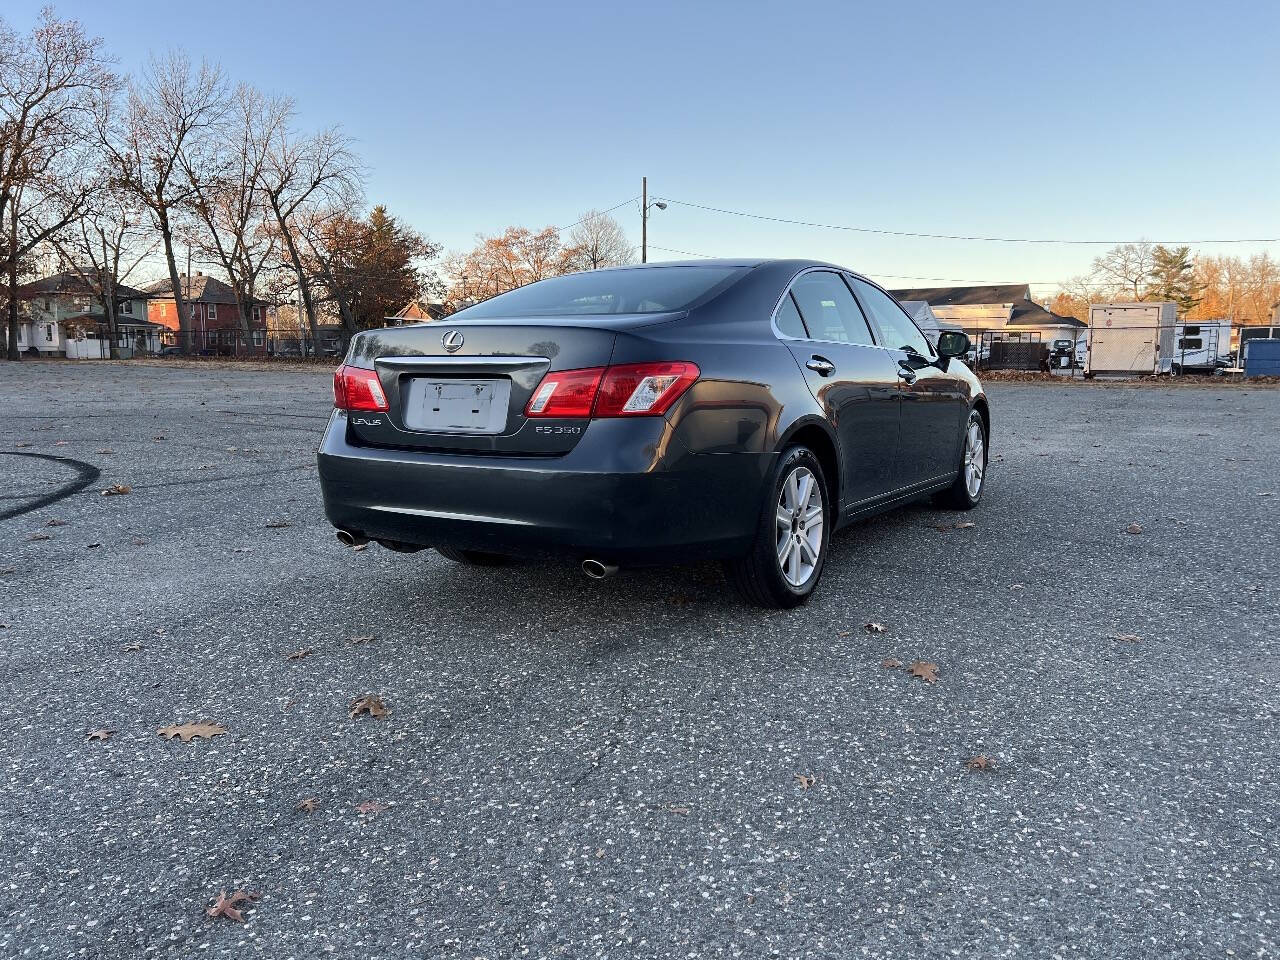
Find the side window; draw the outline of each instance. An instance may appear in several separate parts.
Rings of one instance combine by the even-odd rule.
[[[808,335],[799,312],[789,291],[779,306],[776,316],[776,324],[779,331],[786,337],[797,339],[807,339]]]
[[[825,271],[813,271],[800,276],[792,285],[791,292],[811,339],[843,343],[870,345],[874,344],[869,327],[857,302],[839,275]]]
[[[855,277],[852,281],[862,303],[874,319],[885,339],[884,346],[893,349],[912,351],[927,359],[935,356],[934,351],[920,330],[902,309],[887,294],[865,281]]]

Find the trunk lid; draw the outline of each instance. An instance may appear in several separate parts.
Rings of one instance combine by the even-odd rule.
[[[521,318],[433,323],[363,332],[353,340],[346,363],[377,371],[390,409],[385,413],[350,413],[348,420],[353,440],[369,445],[459,453],[539,456],[565,454],[576,444],[589,421],[582,419],[525,418],[524,409],[546,372],[608,365],[619,331],[677,319],[682,313],[568,318]]]

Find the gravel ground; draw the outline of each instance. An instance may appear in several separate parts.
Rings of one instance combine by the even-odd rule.
[[[1280,941],[1277,630],[1280,619],[1280,389],[995,384],[992,481],[971,528],[953,529],[957,516],[913,507],[843,531],[816,599],[800,611],[769,613],[740,607],[713,566],[629,573],[598,584],[563,566],[463,569],[434,554],[341,549],[322,515],[312,455],[329,406],[325,372],[26,362],[0,376],[0,517],[0,559],[0,850],[8,883],[0,910],[0,957],[349,957],[1275,957]],[[204,914],[221,889],[260,892],[241,923]],[[157,728],[201,719],[226,725],[226,735],[184,743],[159,738]],[[383,696],[390,716],[348,718],[349,704],[364,693]],[[936,684],[881,665],[886,658],[937,663]],[[996,767],[969,773],[965,761],[981,753]],[[129,495],[101,497],[111,483],[132,486]]]

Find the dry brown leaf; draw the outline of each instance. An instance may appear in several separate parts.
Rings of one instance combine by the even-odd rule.
[[[52,518],[46,522],[46,526],[51,527],[65,526],[67,521],[57,518]]]
[[[292,652],[286,655],[286,661],[296,661],[304,659],[313,653],[312,649],[307,648]]]
[[[919,678],[928,683],[934,683],[938,679],[937,674],[938,669],[936,664],[924,661],[916,661],[907,666],[907,671],[910,676]]]
[[[1010,589],[1014,591],[1019,591],[1025,589],[1024,585],[1020,583],[1010,584]]]
[[[362,815],[375,815],[388,809],[390,805],[375,801],[364,801],[356,806],[355,810]]]
[[[86,549],[95,549],[101,546],[101,542],[91,542],[86,545]]]
[[[14,574],[16,572],[16,568],[12,567],[5,567],[0,569],[0,576],[6,576]]]
[[[1122,642],[1135,643],[1140,642],[1141,638],[1139,635],[1127,633],[1113,633],[1108,635],[1111,639]]]
[[[967,769],[971,771],[980,770],[986,770],[990,771],[995,769],[995,761],[985,755],[977,755],[968,760],[965,765]]]
[[[688,807],[670,805],[666,808],[671,813],[684,816],[689,814],[690,811]]]
[[[305,798],[298,803],[295,809],[308,813],[311,813],[318,809],[319,803],[315,798]]]
[[[109,455],[114,454],[115,451],[109,448],[104,448],[96,451],[97,454],[102,455]]]
[[[367,550],[367,544],[358,544],[353,547],[353,552],[363,552]]]
[[[28,541],[46,541],[51,540],[54,538],[49,534],[41,532],[31,534],[27,538]]]
[[[374,642],[377,638],[372,635],[362,635],[360,636],[352,636],[347,638],[349,643],[353,645],[362,645]]]
[[[189,722],[184,724],[162,727],[157,730],[158,735],[168,740],[178,737],[184,744],[195,738],[211,738],[227,733],[228,729],[216,723],[200,722]]]
[[[864,627],[865,630],[870,633],[885,633],[885,628],[883,624],[876,622],[867,622]]]
[[[807,790],[811,788],[816,784],[817,780],[815,776],[803,774],[795,774],[794,776],[802,789]]]
[[[963,522],[955,524],[955,529],[968,529],[976,527],[976,523],[972,522]]]
[[[136,641],[124,645],[120,648],[122,652],[135,652],[143,649],[142,643]]]
[[[15,442],[13,446],[16,448],[26,448],[32,445],[28,442],[18,441],[20,442]]]
[[[277,529],[286,528],[291,526],[291,522],[286,520],[276,520],[272,521],[265,522],[265,529]]]
[[[895,658],[887,658],[882,661],[882,667],[885,669],[897,669],[903,666],[903,662]]]
[[[125,495],[131,493],[131,487],[126,484],[114,484],[102,491],[102,496],[114,496]]]
[[[101,728],[87,732],[86,741],[106,741],[116,732],[114,729]]]
[[[853,631],[849,630],[841,630],[837,632],[837,636],[843,638],[848,637],[852,635]]]
[[[1143,527],[1138,522],[1133,522],[1126,527],[1126,532],[1130,534],[1137,535],[1143,533]]]
[[[244,918],[238,906],[245,903],[250,903],[259,899],[259,894],[236,889],[229,896],[224,890],[220,892],[214,904],[205,910],[208,917],[216,917],[223,916],[238,922],[244,922]]]
[[[373,695],[365,695],[354,701],[349,709],[349,717],[353,718],[365,712],[376,718],[383,718],[389,714],[389,709],[385,705],[381,697]]]

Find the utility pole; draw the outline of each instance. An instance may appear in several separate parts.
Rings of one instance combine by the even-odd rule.
[[[647,263],[647,224],[648,212],[647,189],[647,176],[643,176],[642,182],[642,263]]]

